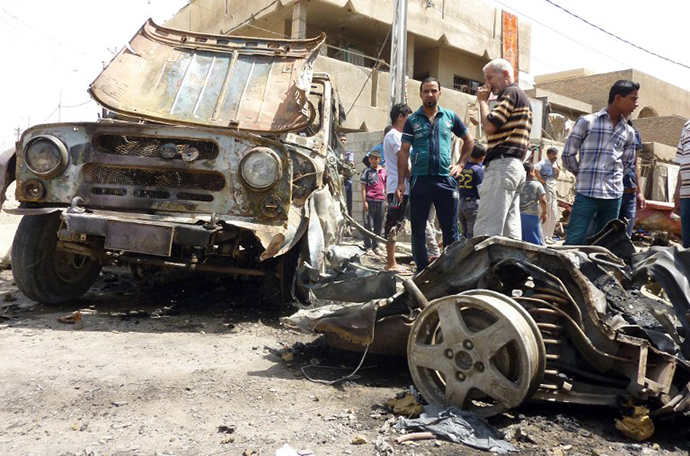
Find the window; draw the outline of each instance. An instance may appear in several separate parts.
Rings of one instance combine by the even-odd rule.
[[[483,83],[476,81],[456,75],[454,75],[453,84],[453,89],[460,92],[476,95],[478,87]]]
[[[366,66],[364,61],[366,56],[359,50],[350,45],[347,44],[339,48],[335,48],[336,50],[333,55],[333,58],[355,65],[362,66]]]

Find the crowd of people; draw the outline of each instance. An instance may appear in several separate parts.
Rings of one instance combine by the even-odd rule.
[[[476,143],[468,128],[456,113],[440,105],[442,90],[438,80],[429,76],[420,83],[421,106],[414,112],[407,104],[395,104],[390,111],[391,126],[387,128],[382,142],[366,154],[360,180],[366,229],[386,239],[386,269],[396,271],[400,269],[395,259],[395,244],[407,217],[410,222],[413,259],[419,272],[439,255],[435,226],[436,219],[442,233],[442,245],[447,247],[462,236],[467,238],[496,235],[541,244],[552,242],[559,217],[556,184],[561,172],[558,148],[548,147],[544,159],[534,164],[526,160],[530,151],[530,135],[533,117],[529,99],[515,81],[512,65],[504,59],[494,59],[483,68],[485,84],[477,90],[481,126],[487,137],[487,146]],[[641,139],[630,118],[638,103],[639,83],[620,79],[610,89],[607,106],[598,112],[579,117],[567,139],[561,156],[563,168],[576,176],[575,189],[576,194],[566,232],[565,245],[580,245],[614,219],[628,220],[627,233],[631,236],[637,210],[646,205],[641,189],[636,153],[641,147]],[[683,247],[690,245],[690,120],[684,127],[676,159],[680,168],[675,200],[683,222]],[[365,247],[380,253],[378,240],[365,236]],[[453,159],[453,135],[461,142],[459,159]],[[351,181],[347,209],[351,211]],[[496,100],[492,107],[489,102],[492,93]]]

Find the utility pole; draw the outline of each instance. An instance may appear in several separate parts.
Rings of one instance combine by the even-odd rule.
[[[406,73],[407,61],[406,57],[407,49],[407,6],[408,0],[393,0],[394,4],[394,10],[392,27],[391,54],[390,60],[391,64],[390,72],[389,105],[389,113],[393,104],[405,102]]]

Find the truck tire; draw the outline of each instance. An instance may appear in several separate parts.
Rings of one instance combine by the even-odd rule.
[[[101,267],[98,261],[88,257],[57,250],[58,232],[62,222],[58,213],[23,216],[15,235],[11,255],[11,265],[14,279],[20,291],[31,300],[47,304],[55,304],[79,298],[90,289],[100,273]]]

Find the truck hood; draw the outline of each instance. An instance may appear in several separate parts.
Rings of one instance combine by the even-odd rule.
[[[315,115],[314,107],[307,99],[313,73],[313,63],[325,38],[324,34],[309,40],[285,40],[202,34],[165,28],[157,25],[149,19],[126,46],[121,50],[90,86],[89,92],[96,101],[109,110],[132,117],[168,124],[199,125],[263,133],[293,131],[302,129],[311,123]]]

